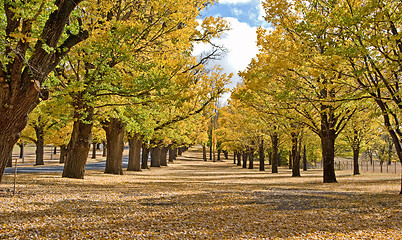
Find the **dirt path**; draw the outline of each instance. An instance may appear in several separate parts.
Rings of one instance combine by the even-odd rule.
[[[223,162],[203,162],[199,152],[188,152],[167,167],[155,168],[140,172],[125,172],[124,176],[106,175],[100,170],[88,170],[84,180],[69,179],[61,178],[60,173],[28,173],[18,175],[17,195],[13,197],[8,190],[12,188],[12,175],[5,175],[4,183],[0,188],[0,239],[204,239],[273,239],[277,238],[306,239],[399,239],[402,233],[400,226],[402,218],[401,198],[396,194],[399,187],[399,177],[391,175],[363,175],[355,177],[345,172],[337,172],[339,184],[321,184],[321,171],[315,170],[302,173],[302,178],[291,178],[289,169],[280,168],[280,174],[273,174],[252,169],[243,169],[235,166],[230,159]]]

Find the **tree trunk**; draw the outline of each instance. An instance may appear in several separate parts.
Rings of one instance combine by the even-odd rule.
[[[95,159],[96,159],[96,146],[97,144],[96,143],[92,143],[92,157],[90,158]]]
[[[321,121],[320,125],[321,129],[320,130],[319,136],[321,140],[322,155],[323,163],[323,183],[332,183],[337,182],[335,172],[334,158],[335,156],[335,141],[337,136],[336,131],[336,125],[339,124],[335,118],[334,110],[332,106],[321,104],[321,115],[320,117]],[[327,96],[327,94],[332,94],[332,92],[328,92],[326,88],[320,90],[323,97]]]
[[[332,183],[337,182],[335,174],[334,159],[335,146],[335,142],[336,136],[335,135],[331,135],[329,136],[321,137],[322,150],[323,166],[323,177],[324,183]]]
[[[292,173],[292,177],[300,177],[300,154],[298,150],[299,142],[300,139],[298,137],[296,133],[292,133],[292,156],[293,162]]]
[[[220,161],[221,159],[221,149],[218,149],[217,154],[217,161]]]
[[[24,144],[22,143],[17,145],[20,147],[19,158],[24,158]]]
[[[303,150],[303,171],[307,171],[308,170],[307,167],[307,160],[306,149],[306,145],[304,145]]]
[[[203,148],[203,160],[206,161],[207,161],[207,155],[206,150],[206,146],[202,146]]]
[[[289,164],[288,165],[289,169],[293,169],[293,160],[294,162],[293,157],[292,150],[290,150],[289,153],[289,161],[288,159]]]
[[[228,151],[226,150],[223,151],[225,159],[227,160],[229,157]]]
[[[175,157],[175,151],[170,145],[169,150],[169,162],[173,162]]]
[[[359,157],[360,147],[356,147],[358,148],[353,148],[353,164],[354,166],[353,171],[353,175],[358,175],[360,174],[359,169],[359,161],[358,163]]]
[[[59,163],[65,163],[66,158],[67,154],[67,146],[65,145],[61,145],[60,148],[60,158]]]
[[[82,106],[77,107],[74,114],[75,122],[74,120],[72,135],[69,143],[67,156],[62,176],[64,177],[82,179],[84,179],[85,167],[87,160],[90,147],[92,126],[93,126],[92,120],[93,120],[94,109],[92,107]]]
[[[158,145],[154,147],[151,150],[151,165],[149,166],[154,167],[159,167],[161,166],[160,161],[161,151],[161,147]]]
[[[275,133],[271,135],[272,149],[272,173],[278,173],[278,164],[279,160],[278,149],[278,135]]]
[[[209,160],[212,161],[213,157],[212,158],[213,153],[212,148],[212,144],[209,149],[209,154],[210,152],[209,156]]]
[[[167,161],[167,156],[168,148],[166,147],[161,147],[160,163],[161,166],[168,166]]]
[[[35,143],[36,147],[36,152],[35,150],[36,156],[36,160],[35,165],[44,165],[44,144],[43,137],[42,139],[38,139]]]
[[[234,161],[233,164],[236,164],[236,157],[237,151],[234,151],[233,158]]]
[[[182,154],[182,147],[179,147],[178,150],[178,155],[181,156]]]
[[[271,149],[268,153],[268,159],[269,163],[267,164],[272,165],[272,157],[273,159],[272,154],[273,156]]]
[[[120,119],[116,118],[111,118],[109,123],[106,129],[106,136],[107,140],[108,152],[106,159],[105,173],[115,174],[119,175],[123,175],[122,163],[124,147],[124,133],[125,125]]]
[[[128,139],[129,143],[129,155],[127,171],[141,171],[141,149],[143,136],[139,135],[140,134],[135,134],[134,136]]]
[[[54,151],[53,154],[57,154],[57,147],[54,147]]]
[[[254,165],[253,162],[254,164],[254,149],[252,148],[250,148],[249,155],[249,165],[248,169],[253,169]]]
[[[259,147],[259,163],[260,161],[259,167],[259,171],[265,171],[265,156],[264,149],[263,140],[261,140]]]
[[[242,159],[243,163],[243,167],[242,165],[243,168],[247,168],[247,160],[248,156],[247,151],[243,151]]]
[[[34,126],[36,138],[37,140],[35,141],[36,149],[36,160],[35,165],[44,165],[44,128],[43,119],[41,122],[41,116],[39,116],[38,119],[37,124]]]
[[[15,144],[18,140],[21,132],[26,126],[29,113],[36,107],[39,102],[39,96],[45,100],[47,99],[48,91],[40,86],[44,81],[49,73],[52,72],[71,47],[88,37],[81,33],[77,36],[67,38],[63,44],[59,41],[61,36],[64,32],[64,28],[68,21],[70,14],[81,1],[64,0],[66,1],[56,1],[57,8],[51,13],[42,28],[35,29],[40,35],[34,47],[27,53],[29,44],[20,41],[16,47],[17,55],[13,49],[13,45],[6,45],[2,53],[10,63],[0,69],[0,80],[1,86],[0,103],[0,182],[1,182],[4,171]],[[20,22],[18,18],[14,13],[13,6],[10,1],[10,4],[3,4],[3,10],[9,13],[7,17],[7,23],[1,23],[7,26],[6,33],[8,37],[20,26]],[[43,46],[45,43],[49,47],[56,50],[48,52]],[[27,26],[29,36],[30,23],[24,21],[23,28]],[[58,49],[57,46],[64,46],[64,49]]]
[[[13,166],[12,163],[12,154],[11,154],[8,159],[7,166],[8,167],[12,167]]]
[[[237,151],[237,166],[242,166],[241,159],[242,154],[241,153],[240,151]]]
[[[102,152],[102,157],[106,157],[107,155],[107,142],[105,141],[102,142],[103,147]]]
[[[149,169],[148,164],[149,150],[150,152],[149,146],[148,148],[147,144],[143,143],[142,148],[142,154],[141,169]]]

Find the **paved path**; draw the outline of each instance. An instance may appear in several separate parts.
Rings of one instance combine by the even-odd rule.
[[[45,166],[47,165],[41,166],[18,166],[17,164],[17,173],[29,173],[50,172],[62,172],[64,168],[65,167],[61,165],[53,166]],[[95,170],[104,169],[106,164],[106,161],[99,161],[101,162],[90,163],[86,164],[86,170]],[[128,156],[124,156],[123,159],[123,168],[127,168],[128,162]],[[5,173],[14,173],[15,170],[14,167],[8,167],[10,168],[6,168]]]

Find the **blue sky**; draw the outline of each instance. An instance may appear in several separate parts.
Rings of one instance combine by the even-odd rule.
[[[226,86],[231,89],[237,85],[241,80],[237,75],[237,73],[246,69],[252,58],[254,58],[258,51],[256,44],[257,37],[256,32],[258,25],[268,29],[269,26],[262,17],[263,13],[260,0],[220,0],[220,1],[209,7],[201,13],[201,18],[209,16],[221,17],[227,21],[230,24],[231,30],[227,32],[219,39],[214,40],[214,43],[226,48],[227,52],[225,56],[221,59],[210,63],[210,65],[220,65],[225,73],[233,73],[232,83]],[[201,53],[211,48],[206,45],[196,45],[193,54],[196,55],[203,54]],[[229,98],[230,94],[229,92],[222,97],[221,102],[225,102]]]
[[[257,27],[261,25],[265,26],[268,24],[263,20],[262,15],[260,0],[243,0],[238,1],[234,0],[233,1],[229,0],[221,0],[213,5],[208,7],[202,15],[207,16],[217,16],[226,18],[227,17],[236,18],[240,22],[248,23],[247,24],[252,27]]]

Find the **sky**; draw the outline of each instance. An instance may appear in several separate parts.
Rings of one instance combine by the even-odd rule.
[[[263,12],[260,0],[222,0],[209,7],[201,13],[201,18],[209,16],[220,17],[224,18],[230,25],[231,30],[227,32],[219,39],[213,41],[214,43],[225,47],[227,51],[225,56],[220,60],[209,63],[212,65],[218,64],[222,67],[224,72],[234,74],[231,83],[226,87],[233,88],[241,79],[237,76],[237,72],[245,70],[252,58],[256,56],[258,49],[256,45],[256,32],[258,25],[268,29],[269,26],[263,18]],[[198,55],[209,48],[208,46],[202,45],[196,45],[193,54]],[[229,92],[222,97],[224,102],[230,96]]]

